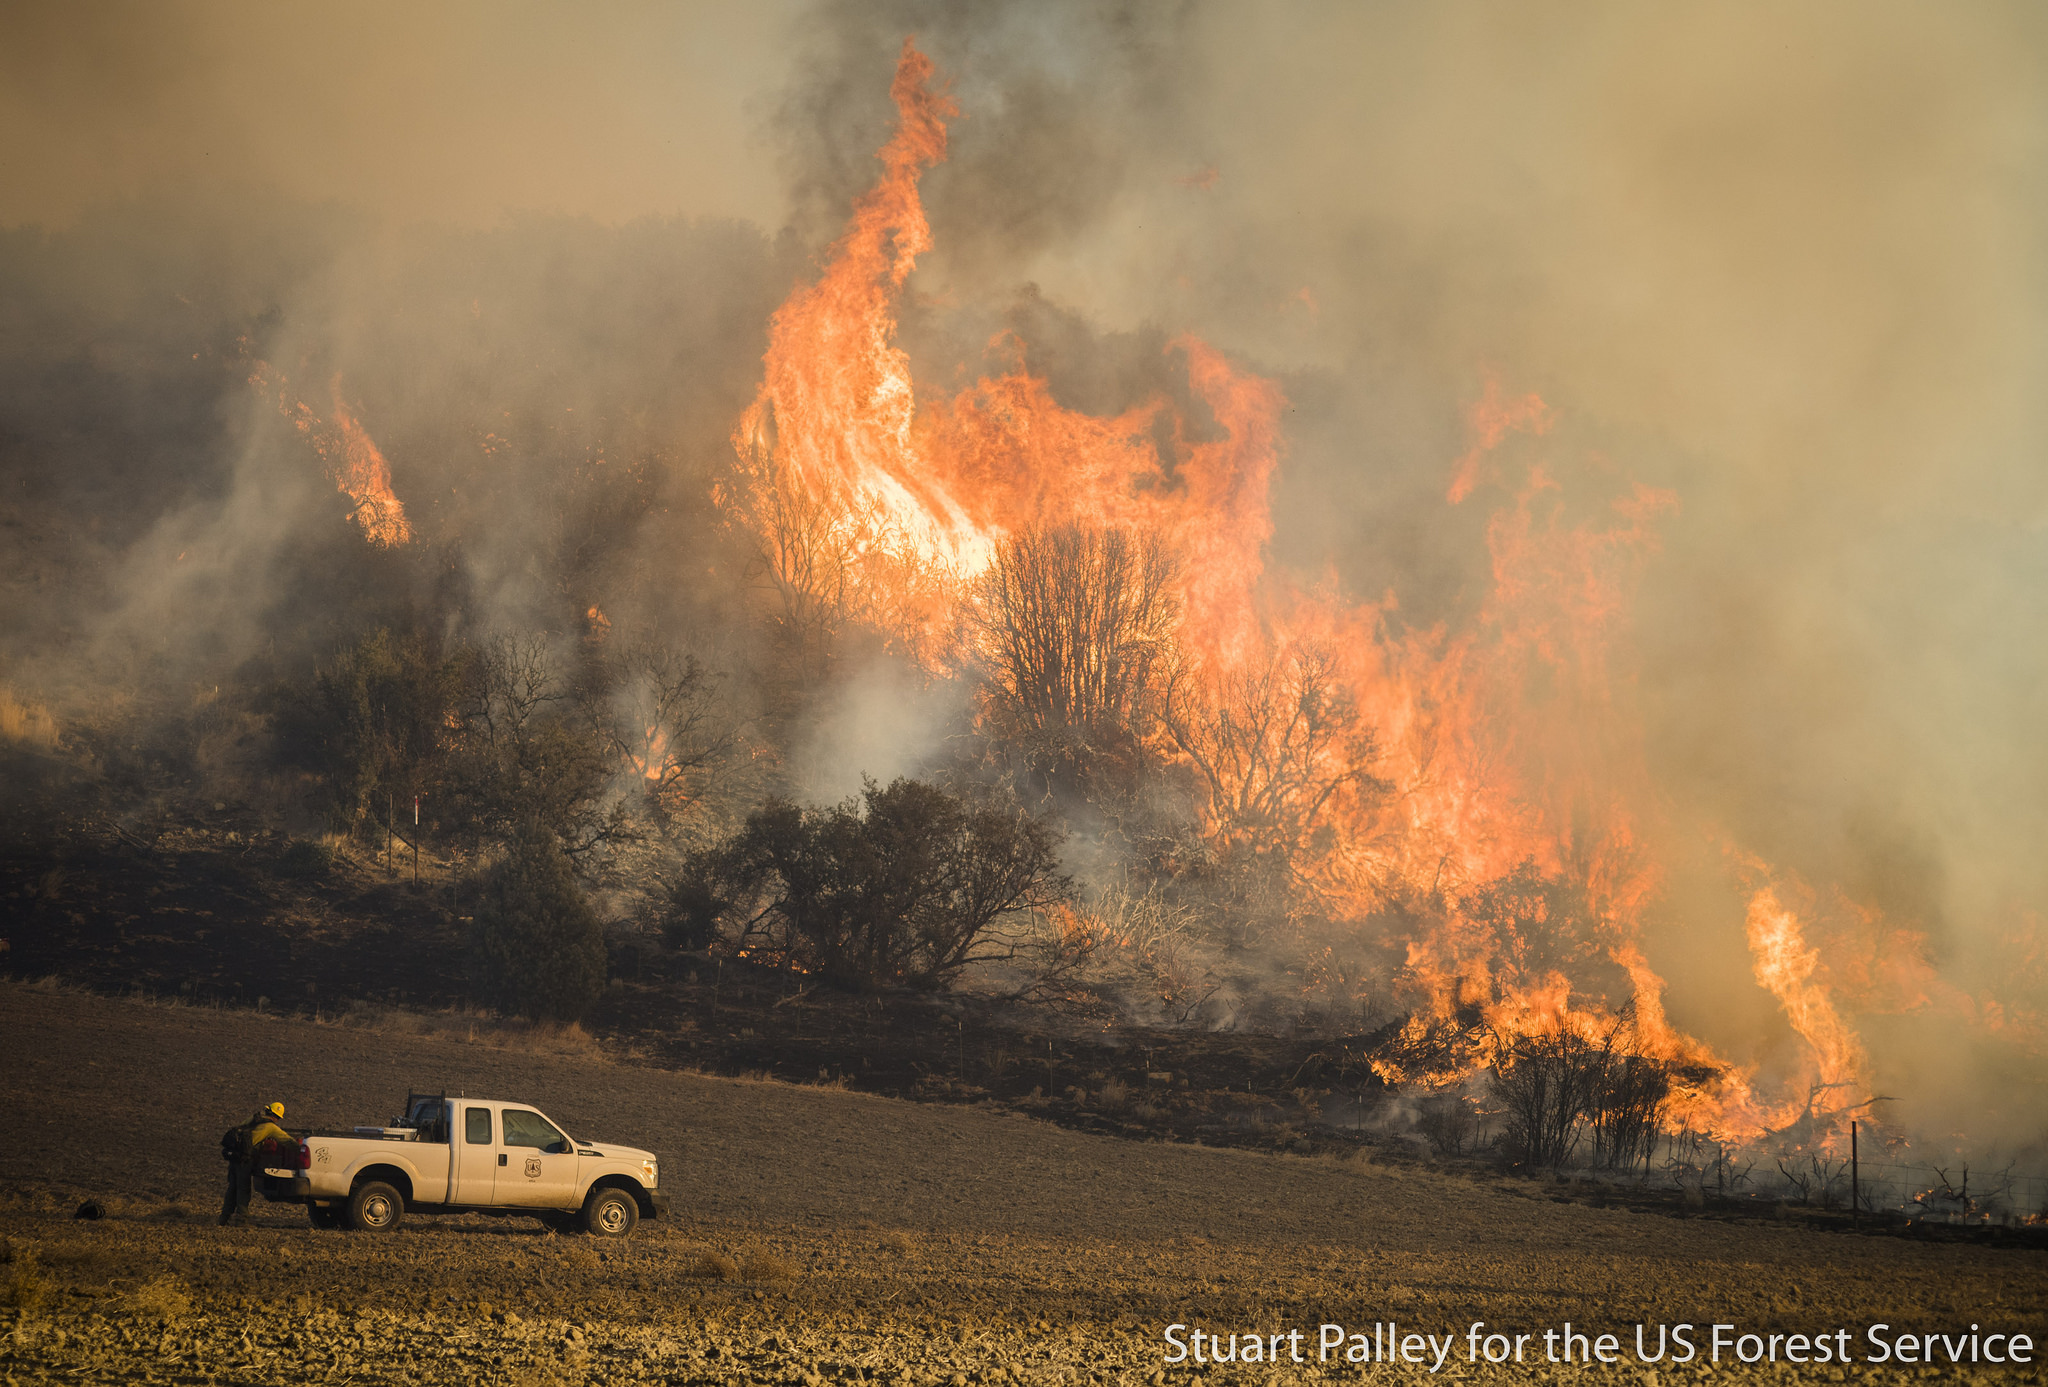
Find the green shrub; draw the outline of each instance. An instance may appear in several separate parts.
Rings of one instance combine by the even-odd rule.
[[[517,829],[504,859],[484,877],[477,904],[470,953],[472,983],[479,999],[495,1009],[540,1021],[564,1023],[580,1020],[602,991],[606,980],[606,952],[601,922],[579,888],[570,863],[553,833],[530,821]]]
[[[1017,922],[1067,902],[1072,883],[1057,871],[1056,841],[1046,824],[1012,807],[969,803],[928,783],[900,778],[884,788],[868,780],[860,799],[819,811],[772,799],[724,844],[689,856],[671,887],[670,940],[690,948],[730,935],[760,958],[778,956],[826,982],[857,991],[892,985],[935,987],[972,962],[1012,956],[1022,947]]]

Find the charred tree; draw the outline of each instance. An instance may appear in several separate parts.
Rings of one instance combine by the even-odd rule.
[[[1492,1098],[1505,1112],[1504,1153],[1511,1162],[1552,1169],[1567,1164],[1581,1139],[1584,1114],[1603,1073],[1607,1055],[1603,1048],[1572,1030],[1561,1027],[1543,1034],[1518,1036],[1503,1044],[1494,1065],[1491,1083]]]

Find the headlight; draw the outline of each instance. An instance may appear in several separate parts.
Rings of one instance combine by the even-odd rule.
[[[657,1184],[657,1162],[653,1160],[642,1161],[641,1168],[646,1183],[651,1186]]]

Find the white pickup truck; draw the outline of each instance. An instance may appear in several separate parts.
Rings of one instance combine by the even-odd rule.
[[[657,1157],[637,1148],[576,1142],[534,1106],[497,1100],[409,1094],[405,1115],[388,1126],[309,1134],[298,1142],[295,1169],[272,1165],[255,1172],[254,1189],[270,1201],[304,1203],[315,1226],[385,1232],[398,1226],[407,1211],[533,1215],[562,1230],[579,1227],[596,1236],[624,1237],[642,1217],[665,1216],[669,1203],[658,1187]]]

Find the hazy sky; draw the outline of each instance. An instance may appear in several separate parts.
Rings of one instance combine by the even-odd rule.
[[[93,202],[188,188],[268,186],[308,199],[332,199],[401,217],[488,223],[513,208],[619,220],[652,213],[739,216],[777,225],[785,205],[776,169],[757,137],[783,78],[795,6],[773,0],[742,4],[345,3],[9,3],[0,48],[0,223],[66,223]]]

